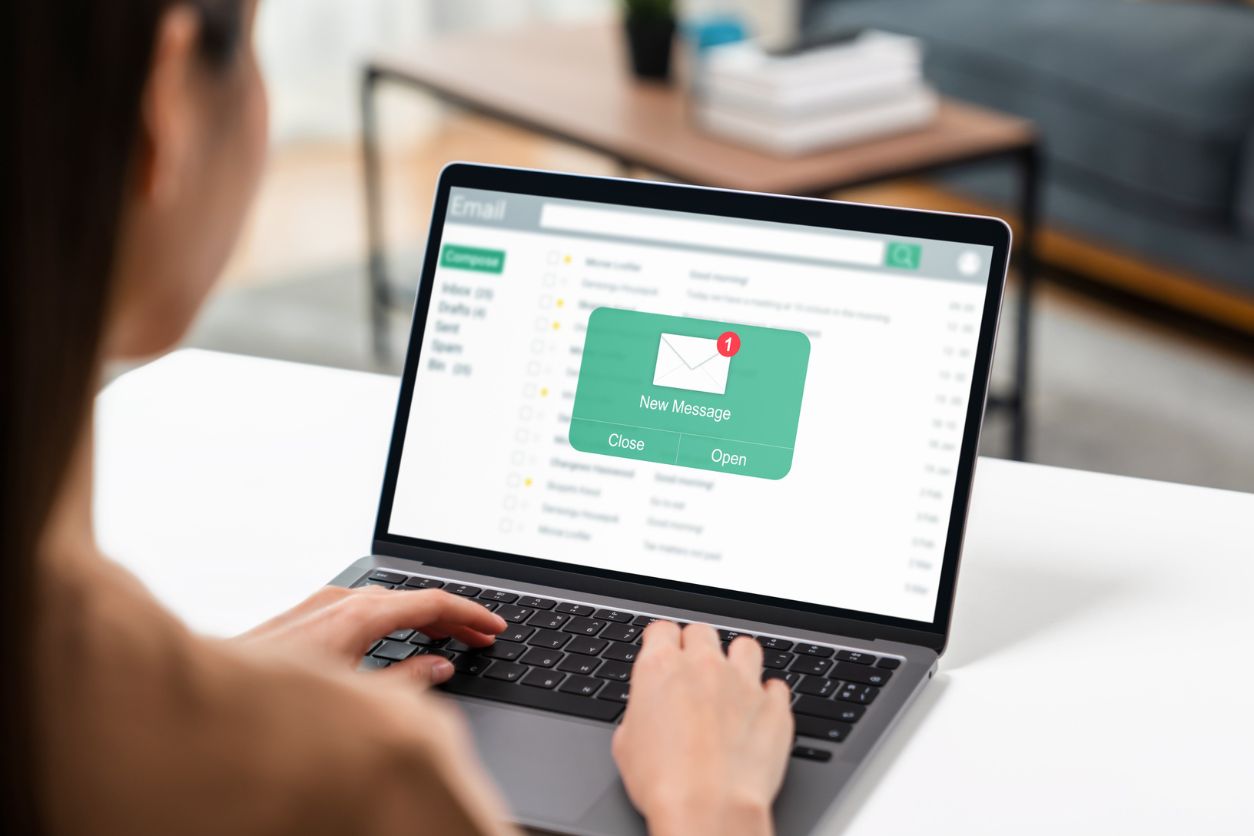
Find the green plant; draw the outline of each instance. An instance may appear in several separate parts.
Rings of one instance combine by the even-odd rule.
[[[673,18],[674,10],[673,0],[621,0],[627,17],[634,20],[669,20]]]

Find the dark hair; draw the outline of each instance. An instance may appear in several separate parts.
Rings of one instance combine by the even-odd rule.
[[[0,445],[3,455],[0,497],[0,736],[3,741],[3,814],[6,833],[31,833],[40,831],[33,722],[32,631],[35,623],[34,578],[38,542],[62,482],[92,397],[121,211],[139,129],[140,101],[151,63],[156,34],[164,12],[183,1],[200,13],[200,54],[210,66],[228,63],[241,38],[242,0],[23,0],[5,4],[0,19],[0,61],[4,66],[0,96],[9,115],[0,136],[0,154],[4,167],[3,227],[0,233]]]

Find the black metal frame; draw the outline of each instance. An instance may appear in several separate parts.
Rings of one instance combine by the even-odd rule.
[[[1014,253],[1018,269],[1018,286],[1013,383],[1009,391],[988,397],[988,407],[1011,413],[1010,457],[1023,462],[1028,457],[1032,311],[1038,261],[1035,253],[1041,158],[1034,138],[1023,144],[861,179],[818,184],[800,197],[822,197],[834,191],[974,165],[1009,162],[1017,168],[1019,228]],[[392,66],[368,63],[363,71],[360,94],[365,206],[367,229],[367,266],[372,344],[376,360],[382,364],[389,358],[388,310],[397,307],[395,286],[390,281],[385,260],[381,155],[379,146],[377,88],[384,81],[428,93],[447,103],[611,158],[625,172],[638,164],[596,144],[543,124],[494,109],[427,82]],[[686,182],[681,174],[639,162],[640,166],[680,182]]]

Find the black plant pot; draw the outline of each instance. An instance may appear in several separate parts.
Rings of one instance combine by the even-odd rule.
[[[641,79],[666,82],[669,78],[670,74],[672,45],[675,28],[674,18],[628,18],[624,19],[624,26],[632,67],[636,76]]]

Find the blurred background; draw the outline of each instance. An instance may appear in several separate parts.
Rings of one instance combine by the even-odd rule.
[[[377,101],[382,247],[394,295],[388,351],[372,346],[362,139],[362,77],[370,61],[400,64],[432,54],[459,55],[467,77],[504,48],[560,42],[599,46],[545,59],[569,61],[569,84],[593,84],[597,73],[581,74],[580,61],[609,68],[604,97],[631,117],[642,96],[698,99],[706,60],[746,38],[783,80],[802,59],[812,68],[871,29],[917,37],[922,50],[921,83],[941,96],[1032,121],[1041,143],[1039,254],[1044,262],[1032,298],[1028,459],[1042,463],[1248,491],[1254,490],[1254,5],[1244,0],[1177,2],[1102,0],[747,0],[696,2],[578,0],[263,0],[257,35],[272,102],[272,149],[263,188],[227,276],[186,342],[199,347],[394,374],[398,371],[435,182],[444,163],[461,160],[662,179],[657,173],[560,140],[541,126],[522,127],[411,85],[379,84]],[[831,194],[833,198],[996,214],[1016,222],[1015,172],[1004,166],[920,178],[903,159],[900,177]],[[681,110],[684,130],[715,129],[715,120],[783,106],[759,96],[759,100],[708,100],[728,112]],[[646,61],[660,31],[671,54],[666,80],[636,78],[630,46]],[[993,377],[1003,387],[1012,375],[1014,317],[1005,316]],[[835,72],[830,86],[776,87],[772,95],[818,101],[850,86]],[[1007,455],[1007,417],[991,413],[982,446],[985,455]],[[813,136],[810,107],[768,137]],[[492,98],[528,95],[525,66],[517,82],[489,85]],[[856,151],[880,140],[871,135],[851,140],[837,129],[828,142]],[[813,149],[767,148],[764,161],[819,153]],[[823,129],[843,124],[835,102]],[[1013,266],[1006,312],[1018,292]],[[722,141],[753,143],[724,132]]]

